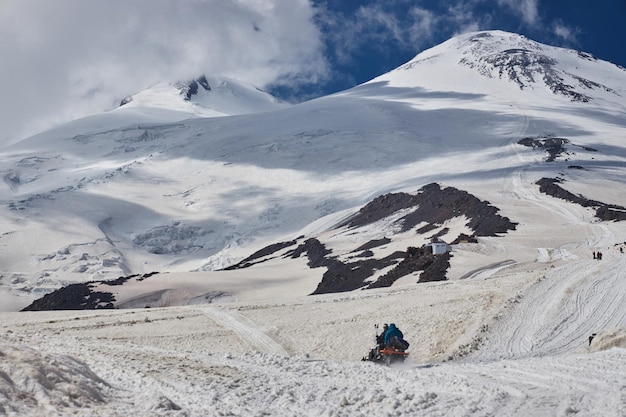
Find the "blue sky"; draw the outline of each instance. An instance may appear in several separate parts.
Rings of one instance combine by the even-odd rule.
[[[626,0],[202,0],[0,0],[0,54],[3,58],[0,68],[0,143],[10,143],[63,122],[117,107],[122,98],[158,83],[193,79],[202,74],[226,76],[264,88],[288,101],[299,102],[350,88],[402,65],[423,50],[438,44],[457,34],[479,30],[497,29],[524,34],[529,38],[547,44],[582,50],[625,67]]]
[[[296,87],[276,88],[275,92],[288,98],[291,93],[303,97],[321,95],[343,90],[366,81],[397,67],[408,61],[421,51],[444,41],[457,34],[468,31],[498,29],[522,34],[531,39],[542,43],[590,52],[597,57],[626,67],[626,48],[621,43],[626,40],[626,0],[448,0],[387,0],[383,2],[372,0],[316,0],[312,3],[317,9],[316,23],[322,32],[326,56],[331,66],[331,77],[315,85],[302,84]]]

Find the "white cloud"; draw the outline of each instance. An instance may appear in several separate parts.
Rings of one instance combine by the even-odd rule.
[[[3,93],[0,102],[0,143],[10,142],[59,122],[113,107],[126,95],[159,81],[173,81],[195,77],[203,73],[228,76],[250,82],[261,87],[282,77],[294,80],[315,78],[323,75],[326,69],[319,32],[313,22],[314,12],[309,0],[72,0],[1,0],[0,5],[0,53],[3,57],[0,69],[0,89]]]
[[[510,8],[515,12],[521,16],[523,21],[527,24],[532,25],[536,24],[539,20],[538,5],[539,0],[497,0],[498,4],[502,6],[506,6]]]
[[[419,44],[421,39],[429,39],[432,37],[433,31],[440,19],[432,12],[422,8],[414,7],[410,11],[410,15],[413,23],[410,27],[410,39],[412,44]]]
[[[491,14],[485,14],[477,15],[475,12],[476,1],[461,1],[447,7],[447,19],[455,29],[453,35],[481,30],[481,28],[489,27],[492,19]]]
[[[426,37],[431,37],[433,29],[438,20],[435,14],[431,11],[418,7],[411,7],[406,14],[400,14],[391,10],[383,4],[378,3],[365,7],[361,7],[358,11],[356,17],[361,28],[355,35],[362,39],[364,34],[371,33],[376,33],[378,37],[384,40],[390,40],[403,45],[410,47],[421,38]]]
[[[570,27],[565,24],[561,21],[556,21],[553,25],[553,31],[556,36],[567,43],[578,44],[577,37],[580,32],[580,29]]]
[[[374,2],[360,7],[350,14],[332,14],[320,6],[318,10],[318,18],[321,24],[326,30],[327,41],[337,60],[343,63],[350,62],[357,51],[361,50],[364,46],[375,47],[386,50],[390,47],[388,43],[393,43],[393,49],[400,48],[417,50],[424,44],[424,39],[431,40],[432,33],[439,19],[434,12],[418,7],[400,7],[396,4]]]

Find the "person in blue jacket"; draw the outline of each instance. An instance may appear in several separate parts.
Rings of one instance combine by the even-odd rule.
[[[384,335],[384,342],[386,346],[390,347],[394,347],[402,351],[406,350],[410,346],[408,342],[403,339],[403,334],[397,326],[393,323],[390,323],[388,329]]]

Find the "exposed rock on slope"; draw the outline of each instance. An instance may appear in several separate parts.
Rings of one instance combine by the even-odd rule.
[[[204,75],[187,83],[177,83],[175,86],[179,89],[185,100],[190,101],[191,97],[198,94],[199,88],[203,88],[205,91],[211,91],[211,87],[209,84],[205,75]]]
[[[574,102],[588,102],[593,100],[589,92],[596,90],[603,91],[619,97],[619,92],[603,84],[573,73],[559,65],[559,60],[555,57],[554,52],[557,48],[545,46],[519,35],[511,35],[512,43],[517,46],[506,48],[502,42],[502,38],[490,32],[480,32],[470,37],[467,41],[470,46],[461,60],[461,64],[477,70],[481,75],[491,78],[507,79],[519,86],[520,90],[529,89],[542,84],[556,95],[562,95]],[[595,57],[587,53],[570,50],[563,50],[570,54],[572,58],[587,61],[596,61]]]
[[[567,145],[578,146],[571,143],[569,139],[549,136],[541,136],[543,137],[527,138],[521,139],[516,143],[535,149],[543,149],[548,153],[548,157],[544,160],[547,162],[554,162],[559,157],[568,153],[567,149]],[[578,147],[590,152],[597,152],[596,149],[586,146]]]
[[[141,275],[137,274],[112,280],[104,281],[94,281],[86,283],[82,283],[72,284],[61,288],[38,299],[22,310],[23,311],[73,310],[111,309],[115,307],[115,298],[112,293],[104,291],[94,291],[92,288],[94,284],[101,283],[111,286],[115,286],[122,285],[130,279],[135,278],[142,280],[156,273],[150,273]]]
[[[509,218],[497,215],[498,209],[464,191],[451,187],[441,188],[437,183],[431,183],[421,188],[416,195],[402,193],[388,194],[378,197],[360,210],[358,214],[347,222],[347,226],[352,228],[366,225],[391,215],[403,209],[414,207],[413,211],[401,218],[398,223],[402,225],[402,231],[408,231],[423,222],[430,224],[419,229],[418,233],[424,233],[433,229],[435,225],[442,224],[447,220],[463,215],[469,219],[468,225],[474,232],[474,236],[494,236],[498,233],[504,233],[509,230],[515,230],[515,224]]]
[[[359,255],[341,259],[346,253],[331,253],[318,238],[310,238],[299,244],[296,248],[282,254],[278,252],[292,246],[297,246],[295,242],[273,244],[256,253],[266,256],[254,256],[256,263],[265,262],[280,256],[295,258],[305,254],[309,259],[308,264],[310,268],[327,267],[314,294],[341,292],[363,288],[390,287],[396,280],[407,275],[420,273],[417,282],[445,280],[449,263],[450,253],[435,255],[426,248],[406,247],[406,251],[397,251],[377,258],[373,250],[393,242],[400,234],[413,230],[418,235],[428,235],[426,240],[434,240],[450,231],[443,226],[448,220],[465,216],[467,227],[474,231],[472,236],[458,234],[453,242],[472,239],[477,236],[493,236],[515,229],[516,224],[509,219],[498,214],[498,209],[464,191],[451,187],[441,188],[438,184],[432,183],[421,188],[416,194],[394,193],[379,196],[359,210],[353,217],[337,227],[337,231],[346,229],[356,236],[364,228],[382,220],[399,217],[392,222],[397,226],[395,235],[367,242],[349,251]],[[252,267],[251,259],[247,259],[228,269]],[[372,282],[372,278],[377,272],[389,267],[393,268]]]
[[[601,220],[608,221],[622,221],[626,220],[626,208],[617,205],[604,203],[599,201],[589,199],[581,195],[576,195],[564,189],[557,184],[565,182],[563,180],[555,178],[543,178],[536,182],[540,187],[540,191],[545,194],[549,195],[553,197],[563,199],[582,206],[595,208],[596,212],[595,216]]]
[[[89,310],[103,308],[114,308],[113,304],[115,297],[110,293],[97,291],[93,291],[90,283],[76,283],[59,289],[35,301],[21,311],[37,311],[60,310]]]

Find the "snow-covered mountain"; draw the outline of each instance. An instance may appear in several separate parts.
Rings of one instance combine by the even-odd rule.
[[[526,219],[510,210],[539,192],[535,182],[544,177],[565,179],[564,188],[576,193],[582,185],[594,184],[593,194],[584,197],[618,207],[626,206],[621,189],[623,146],[626,70],[592,58],[587,54],[541,45],[518,35],[495,31],[463,35],[424,52],[400,68],[353,89],[327,97],[273,111],[218,118],[181,117],[211,107],[219,114],[277,107],[275,101],[262,92],[220,79],[201,78],[185,86],[165,85],[137,94],[116,110],[66,124],[3,149],[5,186],[2,195],[5,222],[2,287],[12,294],[27,295],[22,302],[68,283],[112,279],[133,274],[223,269],[236,263],[269,244],[319,237],[378,196],[392,192],[414,193],[429,183],[455,188],[493,205],[504,216],[523,227],[538,227],[537,218]],[[465,212],[435,222],[427,232],[396,245],[394,250],[406,252],[408,246],[419,247],[436,236],[448,242],[458,241],[460,234],[474,235]],[[353,242],[330,256],[345,256],[370,240],[408,231],[383,218],[388,226],[373,225],[374,232],[344,232]],[[562,138],[561,156],[551,163],[544,163],[544,153],[518,142],[532,140],[535,145],[553,141]],[[470,272],[453,261],[446,278],[460,277]],[[322,278],[323,267],[308,271],[315,288]],[[520,248],[519,255],[528,258],[537,248]],[[413,229],[424,226],[418,218]]]
[[[20,310],[38,298],[32,309],[118,307],[108,311],[2,312],[0,355],[0,411],[9,415],[279,415],[386,415],[465,416],[624,415],[626,376],[626,195],[623,182],[626,166],[626,70],[584,53],[546,46],[514,34],[492,31],[461,35],[418,55],[406,65],[350,90],[297,105],[283,105],[252,89],[254,100],[232,85],[223,91],[208,77],[184,84],[164,84],[134,95],[116,110],[68,123],[0,150],[4,182],[0,195],[3,230],[0,236],[2,310]],[[374,342],[372,324],[395,321],[411,343],[407,364],[388,368],[360,361]]]

